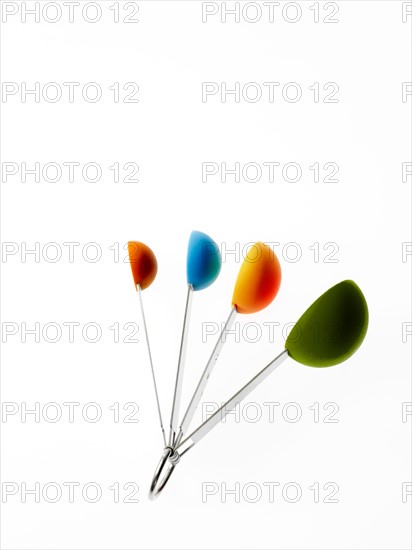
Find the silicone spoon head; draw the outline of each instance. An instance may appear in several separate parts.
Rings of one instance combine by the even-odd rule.
[[[146,245],[140,242],[134,241],[128,241],[128,251],[131,268],[134,281],[136,288],[139,283],[142,290],[146,289],[154,280],[156,276],[158,267],[156,258],[152,250]]]
[[[297,362],[314,367],[327,367],[341,363],[353,355],[363,342],[367,331],[369,318],[367,303],[363,294],[359,287],[352,280],[346,280],[331,288],[317,299],[300,318],[288,336],[285,346],[290,356]]]
[[[268,246],[261,242],[257,242],[249,249],[245,259],[242,264],[237,278],[232,299],[232,304],[236,309],[238,313],[253,313],[262,310],[272,302],[276,295],[279,289],[281,281],[281,268],[277,257],[273,251]]]
[[[196,291],[204,289],[211,285],[219,275],[221,267],[221,257],[219,249],[216,243],[207,235],[201,232],[193,231],[190,236],[188,247],[187,262],[187,282],[192,285],[194,291]]]

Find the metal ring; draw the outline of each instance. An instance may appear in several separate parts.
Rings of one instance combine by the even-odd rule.
[[[179,461],[180,457],[178,453],[171,447],[165,447],[161,458],[155,472],[151,485],[149,494],[149,498],[153,500],[159,495],[165,486],[169,479],[176,465]],[[168,466],[165,474],[163,471],[166,465]]]

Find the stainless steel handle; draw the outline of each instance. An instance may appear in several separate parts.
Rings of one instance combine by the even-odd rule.
[[[273,372],[288,356],[288,352],[286,349],[264,368],[227,401],[209,418],[204,422],[174,449],[179,452],[177,453],[181,456],[191,448],[199,441],[214,427],[225,418],[227,414]]]
[[[235,307],[233,307],[227,320],[221,332],[206,366],[200,379],[183,418],[178,436],[175,443],[175,447],[179,444],[188,428],[201,399],[206,386],[223,346],[225,342],[225,337],[227,333],[233,325],[237,312]]]

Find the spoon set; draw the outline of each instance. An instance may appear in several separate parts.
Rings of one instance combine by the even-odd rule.
[[[351,280],[342,281],[325,292],[303,313],[288,335],[284,350],[229,399],[211,416],[187,436],[187,432],[226,339],[226,334],[233,325],[236,315],[256,313],[269,305],[277,295],[281,281],[281,266],[273,250],[262,242],[256,242],[249,250],[240,268],[234,289],[230,311],[185,412],[181,417],[180,408],[191,310],[194,293],[209,287],[218,277],[221,267],[221,258],[218,246],[208,235],[194,230],[189,239],[187,259],[187,293],[168,438],[165,434],[141,293],[155,280],[157,272],[157,260],[151,249],[143,243],[132,241],[128,243],[129,258],[135,286],[138,293],[156,401],[164,445],[164,451],[155,472],[150,489],[150,498],[155,498],[163,490],[180,458],[197,443],[288,357],[301,364],[313,367],[329,367],[340,363],[350,358],[362,344],[368,328],[368,308],[364,295],[358,286]]]

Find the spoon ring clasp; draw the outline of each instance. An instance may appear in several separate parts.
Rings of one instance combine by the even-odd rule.
[[[149,493],[149,497],[152,501],[159,495],[164,488],[180,459],[180,454],[171,447],[167,446],[164,450],[153,477]]]

